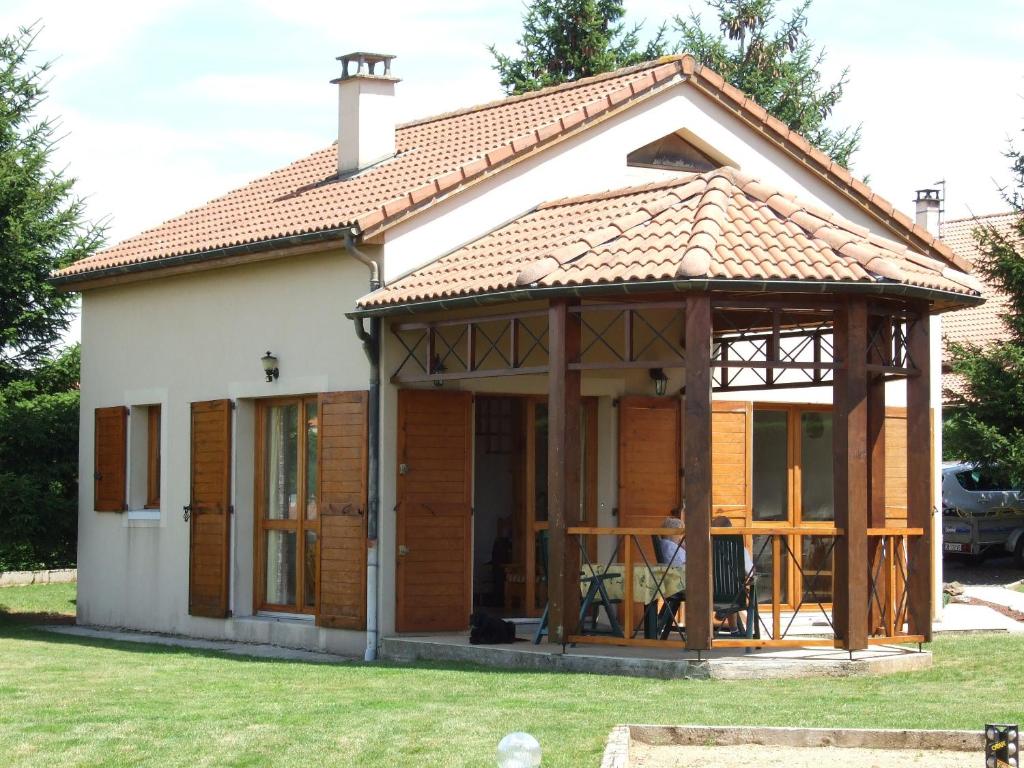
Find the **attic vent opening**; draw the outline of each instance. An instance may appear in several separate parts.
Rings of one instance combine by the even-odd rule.
[[[628,166],[701,173],[713,170],[723,165],[677,133],[671,133],[629,153],[626,160]]]

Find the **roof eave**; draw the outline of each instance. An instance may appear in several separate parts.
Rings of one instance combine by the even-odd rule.
[[[700,278],[684,280],[665,280],[574,286],[532,287],[356,309],[345,315],[350,318],[404,315],[443,310],[563,297],[593,298],[604,296],[666,292],[714,291],[818,293],[825,293],[891,296],[931,301],[944,307],[933,309],[933,314],[965,306],[974,306],[984,302],[984,298],[940,290],[908,285],[885,280],[876,282],[760,280],[744,279]]]
[[[82,272],[51,276],[47,282],[63,292],[79,291],[83,289],[122,282],[130,282],[147,277],[160,277],[185,271],[191,268],[213,269],[242,262],[263,260],[295,254],[298,251],[306,252],[320,250],[337,242],[343,244],[346,234],[354,231],[350,225],[337,228],[195,252],[154,260],[134,262]]]

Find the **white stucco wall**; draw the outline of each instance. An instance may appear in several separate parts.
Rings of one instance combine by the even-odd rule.
[[[443,254],[472,240],[543,202],[563,197],[625,187],[672,176],[666,172],[626,166],[627,153],[678,129],[687,129],[738,166],[744,172],[806,200],[829,207],[854,222],[883,234],[888,234],[874,219],[738,118],[683,81],[631,109],[610,118],[583,133],[521,160],[513,167],[489,177],[386,232],[385,282],[391,282]]]
[[[88,624],[119,626],[212,637],[231,637],[268,641],[280,631],[269,622],[228,621],[190,617],[187,610],[189,525],[182,518],[182,507],[189,502],[190,402],[231,397],[237,404],[233,429],[232,491],[235,510],[232,527],[231,611],[236,618],[252,615],[254,398],[367,388],[369,366],[345,313],[366,290],[368,271],[341,250],[86,291],[83,298],[82,331],[79,563],[78,620]],[[161,508],[155,519],[134,519],[145,515],[94,512],[93,507],[93,410],[99,406],[160,404],[162,408],[162,461]],[[363,633],[313,630],[314,644],[357,652],[364,646]],[[269,349],[279,357],[280,379],[266,383],[259,358]],[[139,453],[130,449],[130,473]]]

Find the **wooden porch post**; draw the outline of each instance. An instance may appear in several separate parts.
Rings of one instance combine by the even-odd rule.
[[[931,401],[930,320],[927,303],[917,306],[919,316],[908,324],[908,354],[919,374],[907,378],[907,459],[908,527],[921,527],[924,532],[923,536],[908,538],[909,570],[907,588],[909,633],[923,635],[928,642],[932,639],[931,621],[933,596],[931,582],[934,563],[932,497]]]
[[[683,445],[683,460],[685,484],[686,580],[685,620],[687,648],[693,650],[710,649],[712,640],[711,543],[710,533],[712,476],[711,467],[711,369],[712,322],[710,296],[706,292],[687,295],[686,304],[685,353],[685,425]]]
[[[885,432],[886,406],[884,373],[871,373],[868,379],[867,422],[869,497],[868,528],[882,528],[886,526],[885,451]],[[871,635],[884,626],[884,613],[882,609],[887,603],[885,571],[880,567],[883,554],[882,537],[869,538],[868,563],[869,575],[868,579],[869,621],[868,631]],[[870,320],[868,330],[875,343],[869,348],[868,361],[874,364],[887,364],[889,355],[885,353],[891,346],[890,319],[877,317]],[[877,572],[878,578],[875,588],[877,599],[871,596],[871,580]]]
[[[837,308],[834,342],[835,355],[840,366],[834,377],[834,501],[836,525],[845,531],[835,548],[833,619],[837,632],[848,650],[861,650],[867,648],[868,626],[868,590],[867,527],[869,503],[868,480],[868,429],[867,326],[866,301],[855,296]]]
[[[575,631],[580,601],[579,582],[579,550],[577,542],[566,535],[566,527],[579,522],[580,494],[580,420],[581,414],[580,371],[569,371],[569,363],[578,360],[580,348],[580,324],[578,315],[569,312],[570,301],[556,298],[549,305],[548,479],[549,556],[548,561],[549,643],[566,644],[568,635]]]

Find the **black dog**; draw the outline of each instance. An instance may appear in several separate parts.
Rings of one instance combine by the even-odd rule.
[[[469,639],[471,644],[491,644],[512,643],[516,642],[516,631],[514,623],[490,616],[482,611],[476,611],[470,615],[471,630]]]

